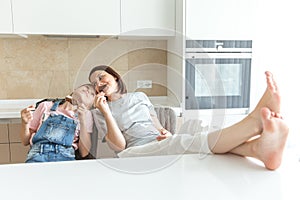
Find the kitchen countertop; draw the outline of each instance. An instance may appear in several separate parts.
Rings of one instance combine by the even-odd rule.
[[[90,199],[128,199],[132,200],[139,199],[165,199],[177,200],[188,199],[202,199],[217,200],[221,199],[240,200],[264,200],[268,199],[277,200],[287,200],[300,199],[299,187],[300,183],[300,162],[290,154],[284,157],[281,167],[275,171],[266,170],[259,162],[233,155],[212,155],[201,157],[197,154],[187,155],[160,156],[137,158],[118,158],[50,163],[14,164],[0,166],[0,186],[2,199],[21,199],[25,200],[44,199]]]
[[[0,100],[0,119],[7,119],[20,118],[20,111],[24,108],[29,106],[30,105],[34,104],[40,100],[41,99],[13,99],[9,100]]]
[[[3,119],[19,119],[20,117],[20,111],[24,108],[29,106],[30,105],[34,104],[40,100],[42,99],[12,99],[10,100],[0,100],[0,120]],[[182,115],[182,111],[181,108],[177,107],[172,107],[176,113],[177,116],[181,116]]]

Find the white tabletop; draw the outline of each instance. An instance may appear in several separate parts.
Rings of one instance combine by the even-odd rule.
[[[184,200],[191,199],[217,200],[224,199],[237,200],[282,199],[287,200],[300,199],[299,189],[300,183],[300,162],[294,157],[290,156],[286,156],[280,168],[275,171],[266,170],[260,163],[252,160],[232,155],[213,155],[202,157],[195,155],[166,156],[148,157],[142,158],[104,159],[54,163],[22,164],[0,165],[0,177],[1,199],[52,199],[84,199],[88,200],[99,199],[128,199],[132,200],[139,199],[150,199],[148,200],[163,199]]]

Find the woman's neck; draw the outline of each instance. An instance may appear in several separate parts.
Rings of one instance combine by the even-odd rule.
[[[108,101],[115,101],[121,98],[122,98],[123,94],[118,93],[114,93],[106,98],[108,98]]]

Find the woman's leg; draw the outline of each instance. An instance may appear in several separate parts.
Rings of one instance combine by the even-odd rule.
[[[230,152],[239,155],[252,157],[262,161],[267,169],[274,170],[280,166],[283,152],[289,130],[287,126],[281,118],[279,118],[275,115],[273,116],[268,108],[265,107],[261,109],[261,116],[263,131],[259,137],[250,141],[246,142],[231,150]],[[169,155],[189,153],[204,153],[208,154],[211,153],[207,143],[206,133],[198,133],[194,135],[185,134],[175,135],[159,142],[154,142],[139,146],[128,148],[117,155],[120,157],[151,156],[156,155]]]
[[[209,133],[208,138],[208,143],[210,148],[213,153],[225,153],[242,144],[247,141],[254,136],[260,135],[263,129],[262,121],[260,111],[262,107],[268,107],[272,112],[279,113],[280,111],[280,94],[276,82],[273,77],[273,75],[269,72],[265,72],[267,85],[267,88],[254,110],[247,116],[241,121],[229,127],[213,132]]]
[[[218,131],[212,132],[207,135],[202,133],[194,135],[176,135],[159,142],[155,142],[141,146],[129,148],[119,154],[120,157],[136,156],[165,155],[185,153],[210,153],[210,151],[214,153],[227,153],[229,152],[244,156],[250,156],[258,159],[262,161],[268,169],[275,169],[280,165],[282,153],[286,140],[288,132],[288,128],[281,119],[275,116],[279,116],[280,108],[280,97],[277,85],[270,72],[266,72],[267,85],[267,89],[254,110],[246,117],[241,121],[227,128]],[[251,141],[248,140],[256,136],[260,136],[259,138]],[[271,110],[275,113],[274,116],[271,116]]]
[[[160,141],[156,141],[146,144],[138,146],[131,147],[124,150],[117,155],[121,158],[124,157],[137,157],[165,155],[177,155],[189,153],[199,153],[210,154],[212,153],[208,147],[207,138],[207,133],[196,133],[195,135],[185,134],[176,134],[165,139]]]
[[[271,111],[267,108],[261,108],[261,112],[263,127],[263,131],[261,135],[257,138],[243,144],[237,147],[230,151],[230,152],[238,155],[252,157],[260,160],[264,163],[267,168],[272,170],[278,168],[281,163],[282,155],[284,149],[288,134],[289,130],[287,126],[282,119],[271,115]]]

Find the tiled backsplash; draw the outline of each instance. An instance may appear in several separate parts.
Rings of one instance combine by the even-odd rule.
[[[95,38],[49,38],[42,36],[30,36],[27,38],[0,38],[0,83],[2,87],[0,91],[0,99],[38,99],[48,97],[62,97],[68,94],[77,86],[88,81],[88,74],[90,69],[96,65],[105,64],[110,65],[122,75],[128,87],[129,91],[137,91],[137,80],[152,80],[153,86],[151,89],[141,89],[150,96],[167,96],[167,50],[167,42],[163,40],[121,40],[114,38],[105,37]]]

